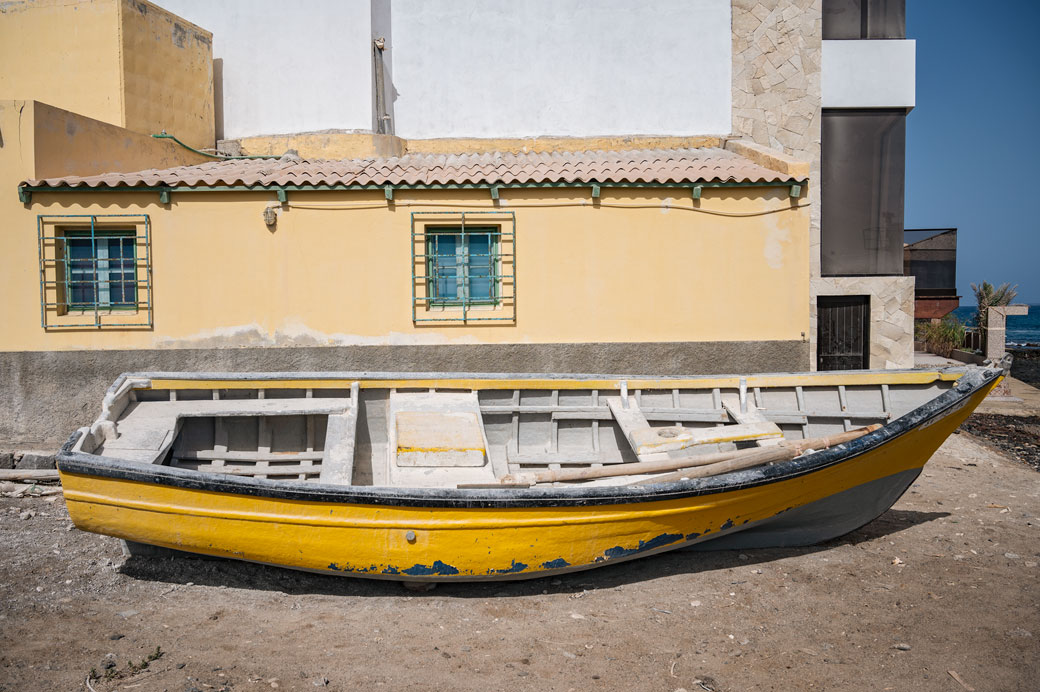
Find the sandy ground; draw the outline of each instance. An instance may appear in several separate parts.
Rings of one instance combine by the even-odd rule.
[[[703,553],[670,553],[554,580],[443,586],[428,593],[407,592],[397,583],[319,576],[223,560],[123,558],[117,540],[73,530],[61,498],[0,498],[0,690],[84,690],[92,668],[101,678],[90,682],[95,690],[411,690],[944,690],[1038,690],[1040,681],[1040,473],[962,433],[951,437],[896,507],[868,526],[840,540],[812,548]]]

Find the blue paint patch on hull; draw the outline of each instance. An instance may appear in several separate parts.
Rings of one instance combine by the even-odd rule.
[[[493,569],[488,571],[489,574],[513,574],[521,572],[527,569],[528,565],[524,563],[519,563],[514,560],[509,568],[501,569]]]
[[[596,560],[596,562],[630,556],[665,546],[678,541],[684,540],[683,534],[662,534],[648,541],[644,541],[640,540],[637,548],[624,548],[620,546],[616,546],[605,551],[604,555]]]
[[[439,560],[437,560],[430,566],[418,564],[400,572],[409,576],[445,576],[458,575],[460,570]]]
[[[570,566],[569,562],[562,558],[558,558],[553,560],[542,563],[541,567],[545,569],[557,569],[564,568]]]

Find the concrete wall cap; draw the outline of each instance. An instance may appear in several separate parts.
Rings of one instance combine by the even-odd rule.
[[[749,140],[738,139],[740,140],[726,140],[725,149],[750,160],[761,166],[786,174],[801,180],[809,179],[811,162],[797,159],[775,149],[770,148]]]

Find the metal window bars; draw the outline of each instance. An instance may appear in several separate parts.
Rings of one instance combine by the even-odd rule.
[[[411,213],[412,291],[412,318],[414,323],[477,322],[516,322],[516,234],[515,213],[511,211],[432,211]]]
[[[38,256],[40,279],[41,325],[44,329],[107,328],[153,328],[153,314],[150,218],[145,214],[66,214],[37,216]],[[116,248],[117,256],[111,257],[111,248]]]

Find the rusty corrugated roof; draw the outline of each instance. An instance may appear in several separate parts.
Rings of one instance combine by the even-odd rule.
[[[158,170],[56,178],[25,181],[31,187],[103,187],[166,186],[172,187],[260,185],[271,186],[320,185],[416,185],[563,183],[687,183],[724,182],[741,183],[796,182],[792,176],[763,167],[730,151],[718,148],[530,153],[491,152],[478,154],[407,154],[401,157],[336,160],[286,158],[276,159],[238,159]]]

